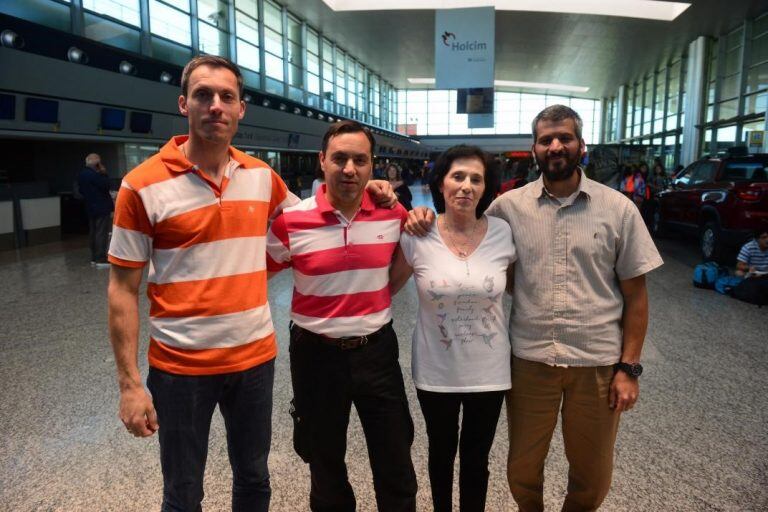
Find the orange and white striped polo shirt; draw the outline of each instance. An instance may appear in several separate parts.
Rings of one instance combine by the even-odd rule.
[[[175,374],[202,375],[241,371],[273,359],[278,351],[267,298],[266,239],[268,220],[280,213],[284,207],[298,203],[298,199],[267,164],[230,147],[231,161],[219,186],[191,164],[178,148],[188,136],[178,136],[171,139],[160,151],[125,176],[117,198],[109,260],[114,265],[139,268],[150,262],[147,293],[150,301],[150,335],[149,362],[151,366]]]

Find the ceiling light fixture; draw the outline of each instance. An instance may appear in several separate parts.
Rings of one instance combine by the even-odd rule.
[[[537,0],[491,0],[479,2],[475,0],[391,0],[384,2],[377,0],[323,0],[326,5],[334,11],[424,10],[467,8],[482,6],[492,6],[499,11],[515,11],[544,12],[564,14],[598,15],[670,21],[674,20],[689,7],[692,3],[652,0],[583,0],[577,3],[570,0],[550,0],[544,3]]]
[[[16,49],[20,49],[24,47],[24,39],[15,32],[9,29],[4,29],[0,34],[0,44],[4,47]]]
[[[495,80],[493,84],[497,87],[510,87],[534,89],[541,89],[565,91],[572,92],[585,93],[589,91],[589,87],[583,86],[578,86],[562,84],[543,83],[503,80]],[[417,85],[435,85],[435,78],[408,78],[407,80],[410,84]]]
[[[67,51],[67,58],[70,62],[83,64],[87,64],[88,61],[88,57],[86,53],[80,49],[72,45]]]
[[[126,60],[124,60],[119,63],[119,72],[123,74],[130,75],[136,75],[136,70],[135,66]]]

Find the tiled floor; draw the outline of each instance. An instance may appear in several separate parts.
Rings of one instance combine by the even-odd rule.
[[[0,256],[0,510],[115,511],[143,511],[159,509],[161,481],[156,438],[139,440],[129,436],[117,418],[117,394],[113,358],[107,336],[105,295],[108,271],[91,268],[83,241],[75,241]],[[676,240],[661,240],[660,245],[667,264],[650,275],[651,322],[645,349],[641,401],[634,411],[623,418],[617,446],[614,483],[602,510],[637,511],[768,510],[768,398],[764,383],[768,380],[767,311],[689,285],[695,255],[692,248]],[[273,511],[307,511],[308,469],[292,451],[288,401],[291,393],[287,362],[287,326],[292,284],[289,272],[270,281],[270,299],[280,347],[276,370],[273,444],[270,461],[273,487]],[[402,363],[417,433],[413,451],[419,481],[418,510],[430,510],[425,431],[410,377],[410,334],[415,323],[416,295],[412,282],[394,300],[395,327],[400,336]],[[205,510],[228,510],[231,481],[221,418],[216,413],[211,438],[204,504]],[[370,472],[359,422],[354,417],[350,427],[348,463],[361,512],[375,510]],[[501,418],[492,452],[487,511],[517,510],[508,492],[505,475],[506,421]],[[546,468],[545,500],[548,510],[560,509],[568,469],[557,432]],[[146,326],[142,323],[141,369],[146,376]],[[142,295],[141,313],[147,315],[147,303]]]

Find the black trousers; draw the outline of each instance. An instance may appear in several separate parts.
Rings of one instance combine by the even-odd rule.
[[[417,394],[425,420],[429,442],[428,455],[428,464],[434,510],[438,512],[451,512],[454,463],[458,444],[460,459],[459,486],[461,512],[484,512],[488,483],[488,457],[492,445],[501,408],[506,391],[467,393],[447,393],[426,391],[417,389]],[[463,406],[460,440],[459,442],[459,410]]]
[[[109,215],[93,217],[89,216],[89,242],[91,254],[91,261],[99,263],[103,263],[107,262],[108,241],[111,224],[111,216]]]
[[[415,511],[417,484],[410,452],[414,432],[398,359],[399,351],[396,336],[390,322],[375,341],[355,349],[343,350],[319,341],[316,335],[294,325],[291,329],[290,360],[294,399],[294,446],[298,454],[310,465],[311,479],[310,506],[312,511],[355,511],[356,502],[348,477],[345,461],[348,422],[352,403],[356,407],[367,443],[378,510],[387,512]]]

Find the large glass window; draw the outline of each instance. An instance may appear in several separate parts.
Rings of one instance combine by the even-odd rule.
[[[309,93],[320,96],[320,77],[319,36],[317,32],[311,29],[307,29],[307,86],[306,88]]]
[[[302,62],[302,24],[298,19],[292,16],[288,16],[287,27],[288,49],[287,47],[288,69],[289,73],[288,82],[290,86],[300,89],[304,87],[304,70]]]
[[[411,135],[528,134],[530,134],[532,121],[538,113],[547,106],[558,104],[569,106],[578,112],[583,121],[583,137],[588,144],[597,143],[601,120],[600,101],[547,95],[499,91],[495,92],[494,105],[494,127],[481,129],[468,129],[468,115],[457,113],[457,94],[455,90],[402,90],[395,94],[384,95],[383,101],[397,112],[390,112],[387,118],[382,120],[382,124],[390,123],[394,126],[396,120],[397,128],[401,133]],[[382,81],[382,88],[391,87]],[[371,75],[371,79],[376,80],[375,75]]]
[[[745,89],[744,114],[752,114],[766,111],[766,92],[768,88],[768,12],[753,22],[750,54],[745,83]]]
[[[328,40],[324,38],[322,40],[322,65],[321,69],[322,77],[322,93],[324,105],[323,109],[330,111],[333,109],[334,99],[334,76],[333,57],[334,51],[332,43]]]
[[[680,111],[679,96],[681,79],[680,75],[681,67],[681,60],[677,60],[669,66],[669,83],[667,95],[667,117],[664,129],[671,130],[677,128],[677,117]]]
[[[191,32],[188,0],[150,0],[150,27],[151,33],[165,38],[171,41],[187,46],[191,46]]]
[[[228,6],[226,0],[197,0],[199,50],[204,53],[226,57],[229,57],[228,44]]]
[[[83,0],[83,7],[95,13],[106,15],[113,18],[134,26],[140,27],[140,13],[139,0]]]
[[[264,28],[265,72],[267,76],[281,82],[284,81],[283,57],[284,53],[283,35],[282,12],[280,6],[268,0],[265,0],[263,4],[264,8]]]
[[[259,16],[257,0],[235,0],[235,26],[237,63],[242,66],[256,72],[260,71],[258,22]]]

